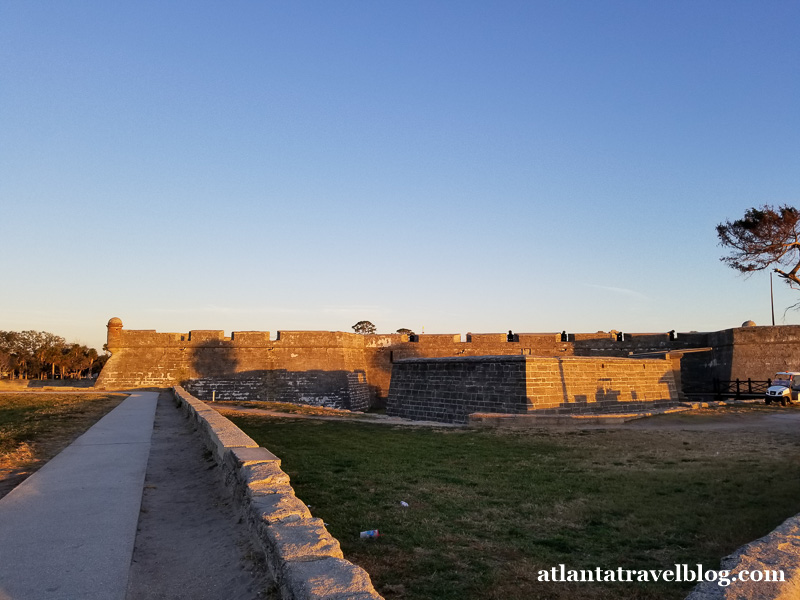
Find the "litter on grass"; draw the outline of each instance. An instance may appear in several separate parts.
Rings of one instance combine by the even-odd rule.
[[[363,539],[372,539],[380,537],[380,535],[379,530],[375,529],[374,530],[370,530],[362,531],[359,536]]]

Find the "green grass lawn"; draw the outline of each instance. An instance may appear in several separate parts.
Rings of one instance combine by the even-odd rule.
[[[537,582],[537,572],[564,563],[569,568],[666,569],[677,563],[703,564],[706,569],[719,568],[719,559],[743,544],[766,534],[788,517],[800,512],[800,437],[788,434],[646,430],[529,431],[510,432],[392,427],[359,423],[234,416],[233,420],[252,437],[280,457],[298,495],[340,541],[346,557],[368,570],[379,592],[389,599],[477,599],[602,598],[683,599],[693,584],[573,584]],[[384,536],[376,540],[360,540],[359,531],[378,528]]]
[[[0,393],[0,496],[7,492],[23,478],[61,450],[124,399],[124,395],[37,393]]]

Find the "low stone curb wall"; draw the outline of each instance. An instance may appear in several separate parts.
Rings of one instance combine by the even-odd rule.
[[[560,426],[569,427],[579,427],[587,425],[616,425],[658,415],[688,411],[692,409],[685,407],[678,407],[646,412],[595,414],[522,414],[484,413],[473,413],[469,415],[468,425],[474,428],[527,428]]]
[[[366,571],[344,559],[339,542],[328,533],[321,519],[313,518],[307,506],[296,497],[288,476],[280,467],[280,459],[258,444],[227,419],[178,386],[173,391],[178,404],[184,413],[197,427],[221,469],[225,484],[241,507],[251,532],[264,552],[267,563],[279,587],[282,600],[384,600],[375,590]]]
[[[685,600],[738,600],[749,599],[772,600],[792,600],[800,598],[800,514],[788,519],[769,534],[738,549],[732,554],[721,560],[720,569],[728,571],[731,579],[744,569],[750,572],[767,570],[772,571],[783,570],[785,582],[751,581],[742,581],[738,579],[725,588],[714,581],[698,584]]]

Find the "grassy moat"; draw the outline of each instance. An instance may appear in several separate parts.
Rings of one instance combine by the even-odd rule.
[[[576,431],[533,430],[524,432],[435,429],[238,415],[231,418],[254,439],[280,457],[298,495],[341,543],[346,557],[369,571],[378,591],[389,600],[470,599],[679,599],[694,586],[690,583],[558,583],[537,581],[537,572],[563,563],[574,569],[667,569],[682,563],[718,570],[719,559],[742,545],[764,535],[800,509],[800,434],[786,427],[780,430],[712,427],[719,413],[704,410],[702,415],[663,417],[674,426]],[[743,420],[760,409],[731,410],[727,417]],[[379,528],[382,538],[361,541],[359,531]],[[711,423],[710,429],[687,430],[683,423]]]

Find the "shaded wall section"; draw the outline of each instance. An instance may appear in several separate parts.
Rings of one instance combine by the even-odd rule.
[[[367,410],[370,405],[369,391],[364,373],[339,370],[318,370],[290,371],[283,368],[263,371],[248,371],[229,376],[212,377],[186,380],[183,387],[194,396],[205,401],[262,401],[281,402],[359,411]]]
[[[682,360],[683,384],[684,392],[709,391],[714,379],[725,380],[765,380],[774,378],[775,373],[779,371],[800,371],[800,325],[788,326],[764,326],[735,328],[707,334],[708,344],[711,350],[707,352],[684,354]]]
[[[526,381],[526,356],[486,356],[479,357],[419,358],[405,359],[395,363],[387,404],[387,415],[417,420],[448,422],[466,422],[469,414],[477,412],[497,412],[514,414],[527,412],[529,404]]]

